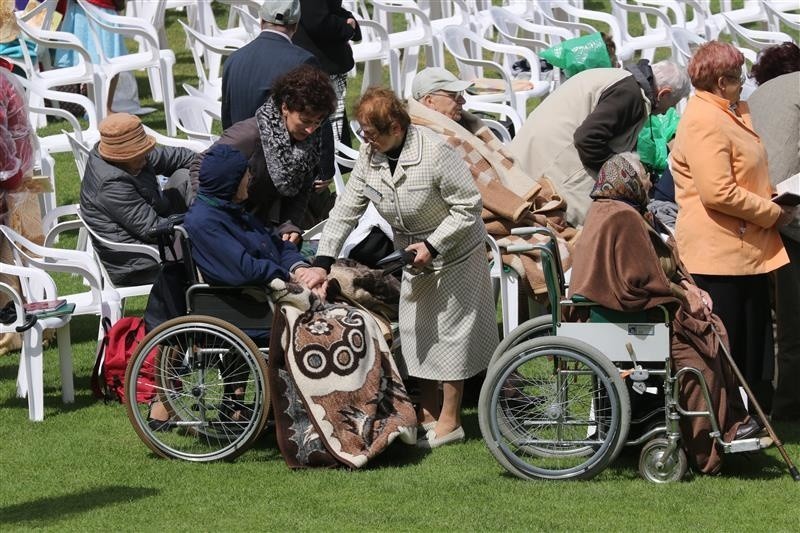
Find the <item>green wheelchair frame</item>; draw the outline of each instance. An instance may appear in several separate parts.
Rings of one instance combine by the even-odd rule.
[[[566,285],[555,235],[548,228],[515,228],[512,233],[518,235],[538,234],[547,238],[545,243],[510,245],[506,251],[514,253],[535,250],[539,252],[548,292],[550,314],[525,321],[502,341],[493,355],[480,395],[479,419],[482,435],[491,453],[509,472],[524,479],[589,479],[601,472],[616,458],[624,446],[644,445],[640,451],[639,468],[641,476],[652,482],[663,483],[681,480],[688,468],[687,457],[681,445],[680,417],[707,417],[712,427],[711,435],[726,453],[758,450],[764,446],[758,437],[724,443],[712,405],[707,385],[700,370],[692,368],[673,369],[670,358],[671,318],[669,311],[664,305],[644,312],[624,313],[604,308],[580,296],[566,297]],[[679,398],[679,381],[690,374],[698,380],[708,411],[690,411],[682,408]],[[631,395],[656,394],[663,389],[663,409],[636,420],[631,421]],[[589,320],[585,322],[566,322],[563,311],[570,308],[583,309]],[[637,436],[631,437],[631,426],[645,425]]]

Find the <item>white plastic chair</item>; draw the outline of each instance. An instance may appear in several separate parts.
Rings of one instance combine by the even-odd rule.
[[[497,80],[501,89],[483,94],[468,94],[464,96],[469,105],[474,101],[493,103],[507,103],[522,117],[528,116],[526,107],[528,98],[545,96],[551,89],[551,82],[541,79],[539,58],[534,52],[525,47],[495,43],[479,36],[470,30],[457,26],[449,26],[443,30],[444,43],[447,49],[454,58],[459,69],[461,79],[472,81],[488,78],[486,70],[498,76]],[[531,89],[515,90],[514,81],[510,78],[511,66],[515,61],[523,58],[527,60],[531,68]],[[483,59],[484,51],[495,54],[502,59],[502,64],[492,60]]]
[[[202,33],[179,20],[186,34],[188,46],[191,51],[199,81],[198,88],[201,93],[214,100],[218,100],[222,97],[221,63],[222,57],[232,54],[242,46],[242,42],[238,40],[219,36],[210,36]]]
[[[212,124],[215,119],[219,120],[221,111],[219,101],[212,101],[206,98],[191,96],[178,96],[173,103],[173,112],[178,130],[184,133],[188,138],[209,144],[209,146],[219,138],[217,135],[212,134]]]
[[[87,18],[100,60],[100,64],[96,66],[104,72],[106,82],[103,87],[103,102],[107,102],[110,85],[110,80],[119,73],[147,68],[153,100],[164,103],[166,128],[169,135],[175,135],[176,129],[171,113],[172,101],[174,97],[174,87],[173,68],[176,61],[174,52],[168,49],[160,50],[158,34],[150,22],[132,17],[110,15],[83,0],[76,0],[86,13]],[[128,39],[134,39],[139,45],[138,51],[115,57],[107,57],[103,51],[99,34],[101,30],[117,34]],[[98,114],[105,116],[106,109],[105,105],[98,105]]]
[[[748,48],[757,52],[774,45],[794,41],[787,33],[773,31],[753,30],[747,28],[739,24],[727,14],[723,13],[722,17],[725,21],[730,34],[735,44],[741,48]]]
[[[786,13],[785,11],[791,9],[797,10],[799,7],[797,3],[793,1],[787,2],[785,0],[781,2],[777,2],[773,0],[762,0],[762,4],[765,10],[767,17],[769,26],[768,27],[770,31],[781,32],[781,23],[795,31],[800,31],[800,13]]]
[[[673,58],[679,66],[686,67],[694,52],[694,48],[708,41],[693,32],[682,28],[673,28],[672,32],[673,54]]]
[[[90,289],[86,292],[58,296],[76,305],[73,316],[90,315],[108,318],[112,324],[121,317],[121,303],[119,294],[110,287],[103,287],[102,278],[99,268],[92,255],[84,251],[63,249],[40,246],[23,237],[7,226],[0,226],[0,230],[11,246],[14,265],[37,269],[47,272],[62,272],[81,276]],[[98,325],[98,341],[102,340],[104,334],[103,327]]]
[[[434,43],[432,26],[429,17],[411,0],[373,0],[373,19],[387,29],[390,48],[401,53],[400,68],[400,83],[401,91],[399,95],[404,98],[409,98],[411,91],[411,83],[418,69],[420,48],[424,48],[426,56],[426,66],[439,66],[438,59],[434,53]],[[391,18],[395,15],[403,15],[407,29],[392,31],[393,22]]]
[[[37,45],[39,56],[44,55],[49,57],[49,50],[68,50],[74,52],[76,60],[75,66],[40,70],[38,58],[31,58],[27,46],[21,46],[25,65],[25,69],[30,85],[50,90],[57,86],[76,84],[89,84],[92,88],[93,108],[102,102],[103,88],[106,81],[102,70],[96,68],[92,63],[89,53],[79,39],[73,34],[66,32],[45,30],[28,23],[29,16],[17,13],[17,22],[23,36]],[[43,100],[37,95],[33,95],[30,103],[35,106],[44,107]]]
[[[360,63],[364,63],[363,70],[361,94],[370,86],[382,84],[384,63],[388,66],[390,87],[398,96],[402,96],[402,91],[399,52],[391,47],[388,34],[385,28],[376,22],[369,20],[358,19],[359,24],[362,34],[362,42],[352,43],[351,47],[356,66],[352,72],[354,73]]]
[[[17,318],[12,324],[0,324],[0,334],[18,332],[22,333],[22,348],[17,380],[17,397],[27,397],[30,421],[42,421],[44,417],[43,352],[43,333],[45,329],[56,329],[59,356],[63,403],[74,403],[74,392],[70,326],[71,314],[37,319],[32,326],[27,322],[23,306],[24,302],[46,301],[56,299],[57,293],[54,281],[44,271],[0,263],[0,273],[18,276],[25,298],[13,288],[5,283],[0,283],[0,292],[9,298],[13,302]]]

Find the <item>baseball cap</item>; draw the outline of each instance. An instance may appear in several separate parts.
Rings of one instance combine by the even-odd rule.
[[[269,23],[280,25],[291,25],[295,24],[299,21],[301,13],[299,0],[264,0],[260,10],[260,15],[261,19]]]
[[[430,93],[439,90],[454,92],[464,91],[474,83],[461,80],[444,68],[436,67],[430,67],[424,69],[417,73],[412,82],[412,97],[417,100]]]

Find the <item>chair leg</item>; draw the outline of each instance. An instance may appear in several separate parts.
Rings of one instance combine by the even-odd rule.
[[[57,329],[57,339],[59,354],[61,381],[63,403],[74,403],[74,397],[73,369],[72,358],[70,332],[70,326],[69,323]]]
[[[34,326],[23,335],[23,344],[21,360],[21,364],[25,364],[25,372],[29,413],[29,419],[33,421],[42,421],[44,417],[43,398],[43,374],[42,331],[38,326]]]

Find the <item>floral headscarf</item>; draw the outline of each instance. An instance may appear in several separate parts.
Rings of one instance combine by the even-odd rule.
[[[647,193],[643,181],[646,175],[646,171],[642,165],[634,163],[621,154],[617,154],[607,161],[600,169],[596,183],[590,195],[591,199],[611,199],[625,202],[633,206],[642,213],[646,212],[646,208],[648,201]]]

